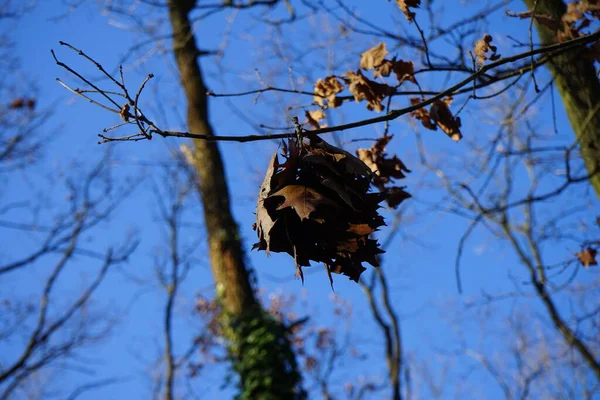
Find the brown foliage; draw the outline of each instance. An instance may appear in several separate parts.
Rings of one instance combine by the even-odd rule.
[[[386,55],[389,54],[386,48],[386,42],[381,42],[380,44],[362,53],[360,63],[360,68],[367,70],[377,69],[376,68],[381,65],[384,60]]]
[[[474,48],[474,52],[476,56],[478,64],[483,64],[487,60],[494,61],[499,59],[500,55],[496,53],[497,47],[490,44],[493,40],[492,36],[488,34],[484,34],[483,38],[481,40],[477,41]]]
[[[325,105],[324,100],[327,100],[327,105],[332,108],[339,107],[343,101],[336,97],[336,94],[344,90],[344,86],[338,79],[336,76],[330,76],[323,79],[319,78],[315,84],[314,92],[315,94],[314,99],[315,103],[322,107],[326,106]]]
[[[461,122],[460,117],[454,117],[449,108],[452,101],[452,97],[447,97],[446,99],[433,102],[429,110],[422,108],[416,110],[410,113],[410,116],[421,121],[422,125],[429,130],[437,130],[438,127],[455,142],[462,140],[462,133],[460,132]],[[422,100],[418,98],[411,98],[411,104],[415,105],[420,103]]]
[[[302,267],[310,265],[310,261],[324,262],[330,281],[332,273],[344,274],[356,282],[364,270],[363,261],[377,267],[377,255],[383,252],[379,249],[377,241],[368,237],[385,223],[378,213],[379,203],[385,199],[385,193],[368,193],[374,175],[364,163],[346,151],[330,145],[318,137],[310,137],[309,143],[298,144],[294,140],[284,144],[283,155],[285,162],[280,165],[277,153],[273,155],[260,192],[257,205],[257,220],[255,226],[259,240],[253,247],[261,250],[287,253],[294,257],[298,275],[303,279]]]
[[[364,162],[371,170],[374,174],[373,185],[379,189],[384,193],[387,202],[390,207],[395,208],[404,200],[411,197],[402,187],[386,187],[386,185],[395,179],[403,179],[410,170],[405,165],[396,155],[390,158],[385,152],[385,148],[393,136],[391,135],[379,138],[373,146],[369,149],[358,149],[357,154],[360,160]]]
[[[393,87],[373,81],[365,77],[359,69],[355,72],[350,71],[344,74],[342,78],[348,86],[348,89],[354,97],[355,101],[359,102],[363,100],[367,100],[367,109],[380,112],[385,108],[381,103],[384,98],[394,93],[396,91]]]
[[[597,252],[597,250],[593,248],[589,247],[588,247],[583,250],[575,254],[581,263],[584,267],[594,266],[598,265],[596,258]]]
[[[397,5],[398,5],[404,14],[407,19],[411,22],[412,22],[415,16],[415,13],[410,11],[409,8],[418,8],[420,5],[420,0],[396,0]]]

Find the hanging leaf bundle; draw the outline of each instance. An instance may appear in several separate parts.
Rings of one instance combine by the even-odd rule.
[[[303,279],[302,267],[309,267],[312,260],[324,264],[331,283],[333,273],[345,275],[356,282],[364,270],[363,261],[378,267],[377,256],[383,252],[376,241],[369,236],[386,223],[378,211],[381,202],[387,198],[389,191],[369,192],[375,174],[365,163],[346,151],[333,146],[316,136],[310,136],[301,143],[291,140],[283,145],[281,164],[277,152],[273,155],[259,193],[256,212],[257,220],[254,227],[260,240],[252,247],[268,252],[284,252],[293,256],[296,267],[296,275]]]

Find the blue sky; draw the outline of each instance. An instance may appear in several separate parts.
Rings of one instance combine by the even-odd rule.
[[[136,32],[131,20],[87,4],[57,20],[65,8],[60,1],[38,3],[32,12],[17,21],[2,22],[21,61],[21,71],[13,77],[17,85],[34,85],[40,109],[53,108],[53,115],[44,128],[52,132],[42,161],[25,172],[3,177],[6,189],[1,201],[46,197],[47,215],[64,205],[65,190],[56,177],[79,175],[111,150],[110,172],[120,187],[138,185],[107,222],[100,225],[86,243],[86,248],[100,249],[122,242],[130,231],[142,242],[129,262],[113,271],[94,297],[93,305],[116,319],[109,338],[84,353],[85,357],[57,367],[50,379],[63,388],[108,377],[125,378],[119,383],[87,392],[80,399],[147,399],[152,392],[151,377],[164,346],[160,335],[165,294],[157,282],[155,260],[164,253],[167,231],[160,222],[158,202],[153,191],[168,180],[161,167],[173,163],[168,154],[186,141],[156,137],[152,142],[96,144],[101,129],[118,123],[118,117],[91,105],[61,88],[54,78],[79,86],[66,72],[55,65],[49,50],[54,49],[61,60],[97,79],[98,72],[77,55],[58,44],[59,40],[70,42],[113,71],[129,48],[148,37]],[[441,213],[430,207],[445,197],[438,174],[420,164],[415,133],[420,132],[429,159],[446,167],[445,173],[457,184],[468,177],[460,174],[464,159],[475,162],[478,156],[473,147],[497,130],[498,111],[516,96],[515,91],[504,98],[469,103],[462,114],[464,141],[456,145],[440,132],[427,132],[406,115],[391,123],[391,131],[395,136],[388,151],[399,155],[413,172],[402,182],[415,197],[406,202],[405,217],[407,221],[383,258],[395,309],[402,317],[403,344],[410,357],[426,362],[434,377],[444,374],[438,350],[456,348],[459,342],[448,319],[458,318],[465,303],[480,297],[483,292],[498,294],[515,290],[510,275],[523,279],[523,272],[511,247],[479,226],[463,251],[461,275],[464,294],[457,293],[454,265],[458,242],[470,222],[455,215]],[[315,79],[357,68],[360,53],[380,41],[360,34],[323,46],[312,47],[336,35],[336,20],[323,17],[283,29],[282,37],[290,42],[272,42],[278,32],[260,23],[260,13],[221,12],[198,25],[196,34],[202,49],[225,48],[223,57],[204,57],[201,62],[210,89],[217,93],[228,93],[261,87],[254,68],[268,84],[290,87],[290,65],[296,86],[310,91]],[[335,275],[335,295],[320,265],[306,271],[305,285],[294,279],[293,261],[286,255],[249,252],[256,235],[252,230],[256,193],[276,143],[256,142],[247,144],[221,143],[236,220],[239,224],[249,260],[265,292],[297,296],[302,299],[293,308],[299,315],[310,314],[318,325],[334,324],[332,295],[353,306],[352,339],[360,351],[371,354],[367,363],[347,360],[335,376],[339,391],[348,378],[385,376],[382,342],[359,285]],[[185,100],[180,89],[168,41],[156,47],[150,43],[125,61],[126,82],[136,88],[149,72],[155,75],[143,97],[144,106],[165,129],[184,129]],[[266,92],[259,96],[211,99],[211,121],[218,135],[255,134],[257,125],[287,126],[296,109],[287,112],[287,107],[310,104],[310,98]],[[193,225],[182,229],[182,246],[194,246],[193,265],[177,300],[176,353],[184,352],[203,325],[193,311],[196,295],[212,296],[211,277],[202,227],[202,211],[193,195],[183,217]],[[454,367],[442,398],[502,398],[502,393],[487,372],[466,356],[453,358]],[[490,32],[503,56],[520,52],[506,36],[526,38],[528,23],[508,18],[500,10],[476,28],[476,36]],[[553,144],[571,144],[572,133],[559,101],[557,105],[557,136],[553,132],[548,95],[528,111],[527,119]],[[409,25],[392,2],[375,2],[367,7],[360,1],[345,2],[363,17],[391,30],[417,35],[414,25]],[[0,281],[0,293],[17,293],[24,298],[38,293],[54,257],[48,257],[29,270]],[[572,204],[583,208],[567,225],[577,232],[577,222],[598,212],[597,203],[585,188],[570,191],[542,210],[542,217]],[[98,263],[80,255],[58,285],[66,299],[87,280]],[[19,257],[41,240],[37,235],[4,229],[0,233],[7,250],[0,251],[2,257]],[[205,368],[191,383],[205,398],[220,398],[225,368]],[[503,336],[487,335],[468,317],[462,333],[468,343],[493,353],[495,348],[504,349]],[[437,17],[445,27],[488,3],[467,1],[438,5]],[[541,310],[536,302],[522,299],[496,305],[489,324],[501,326],[504,315],[515,315],[514,308],[537,315]],[[327,112],[330,126],[371,116],[362,103]],[[569,259],[578,248],[575,240],[544,247],[544,256],[554,262]],[[335,142],[348,143],[352,138],[376,137],[383,132],[383,126],[368,126],[325,138]],[[443,89],[462,75],[427,74],[418,79],[425,90]],[[430,43],[430,50],[454,56],[455,48],[444,39]],[[526,192],[526,171],[516,174],[516,199]],[[459,394],[452,390],[463,376],[469,377],[466,386],[480,390]],[[4,358],[19,348],[17,343],[0,344]],[[580,271],[575,280],[597,278],[597,271]],[[145,18],[163,17],[158,33],[167,31],[162,10]],[[409,50],[401,48],[392,51],[401,58],[413,56]],[[406,106],[407,97],[397,97],[391,108]],[[539,70],[537,80],[546,83],[549,74]],[[10,216],[25,222],[32,216],[18,213]],[[144,17],[149,7],[138,6],[134,11]],[[427,33],[430,24],[424,18],[418,22]],[[519,1],[507,7],[514,10],[524,9]],[[461,106],[463,98],[456,100],[453,110]],[[350,143],[347,148],[354,151],[358,144]],[[179,390],[187,393],[181,380]],[[417,69],[424,66],[415,58]]]

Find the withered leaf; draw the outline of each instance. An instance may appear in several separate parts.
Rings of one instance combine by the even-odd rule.
[[[400,84],[407,80],[411,82],[416,84],[416,81],[414,77],[414,64],[410,61],[406,62],[402,60],[398,60],[393,63],[393,67],[392,69],[396,76],[399,83]]]
[[[384,77],[388,77],[392,72],[395,74],[399,84],[401,84],[407,80],[413,83],[417,83],[414,77],[414,64],[411,62],[406,62],[402,60],[395,60],[395,58],[391,60],[383,60],[380,65],[376,67],[374,73],[374,77],[376,78],[380,76]]]
[[[358,235],[363,236],[368,235],[372,233],[377,229],[372,227],[368,224],[364,223],[362,224],[350,224],[349,229],[348,227],[347,232]]]
[[[324,79],[319,78],[315,84],[314,92],[315,94],[314,98],[314,102],[322,107],[326,106],[324,100],[327,100],[327,105],[333,108],[337,107],[341,105],[341,100],[335,96],[337,94],[344,90],[344,86],[338,79],[336,76],[329,76]]]
[[[396,2],[404,14],[407,19],[411,22],[413,21],[415,14],[414,12],[411,12],[409,8],[419,8],[420,4],[420,0],[396,0]]]
[[[272,159],[258,197],[256,230],[260,240],[253,248],[286,253],[293,257],[297,276],[303,278],[303,267],[309,267],[313,261],[325,264],[331,282],[331,273],[343,274],[356,282],[364,270],[363,261],[378,267],[377,255],[383,253],[376,240],[370,239],[369,235],[385,224],[383,217],[377,213],[381,202],[385,200],[386,192],[370,192],[370,185],[373,174],[365,164],[348,152],[331,145],[317,136],[308,136],[308,141],[299,146],[292,139],[282,146],[284,163],[280,164],[275,153]],[[388,139],[382,139],[375,144],[379,152],[383,152]]]
[[[348,89],[352,94],[356,102],[367,100],[367,109],[380,112],[385,108],[381,103],[384,98],[394,93],[396,91],[393,87],[373,81],[365,77],[359,69],[355,72],[350,71],[344,74],[342,78],[348,85]]]
[[[487,60],[495,61],[499,59],[500,55],[496,53],[497,49],[496,46],[490,45],[493,40],[492,36],[488,34],[484,34],[483,38],[481,40],[477,41],[474,48],[474,52],[477,58],[477,63],[482,64]],[[488,50],[492,53],[487,54]]]
[[[462,134],[460,131],[461,121],[459,117],[454,117],[448,107],[448,103],[452,100],[444,101],[438,100],[433,103],[430,109],[429,114],[432,121],[436,123],[438,127],[454,141],[457,142],[462,139]]]
[[[374,145],[369,149],[358,149],[357,153],[360,160],[364,162],[373,172],[375,174],[374,185],[383,190],[384,185],[392,179],[401,179],[405,177],[405,172],[411,172],[400,159],[394,155],[391,159],[385,153],[385,147],[394,135],[389,135],[378,139]]]
[[[255,225],[259,239],[259,242],[252,247],[266,250],[268,255],[270,251],[270,233],[275,223],[269,214],[267,209],[265,208],[264,201],[269,195],[269,194],[272,189],[272,184],[273,176],[278,165],[277,153],[274,153],[270,160],[268,169],[259,191],[256,211],[257,221]]]
[[[412,196],[404,190],[404,187],[392,187],[387,190],[386,195],[386,201],[391,208],[395,208],[405,200]]]
[[[586,267],[598,265],[597,261],[596,260],[597,250],[593,248],[589,247],[588,247],[583,250],[575,254],[583,266]]]
[[[287,207],[290,207],[294,209],[301,220],[308,219],[311,213],[317,210],[317,207],[321,205],[329,205],[336,206],[336,203],[322,195],[314,189],[305,186],[297,185],[288,185],[278,191],[273,193],[271,197],[275,197],[280,196],[285,198],[285,201],[276,208],[276,210],[281,210]]]
[[[314,110],[310,111],[305,111],[305,115],[309,124],[316,129],[323,127],[318,123],[325,118],[325,113],[321,110]]]
[[[367,70],[375,69],[377,67],[383,62],[386,55],[389,54],[386,48],[386,44],[387,43],[383,42],[378,45],[362,53],[360,63],[360,68]]]
[[[394,65],[392,61],[388,60],[383,60],[380,65],[377,66],[374,70],[374,75],[373,73],[374,78],[380,77],[387,77],[391,74]]]
[[[422,125],[426,128],[430,130],[437,130],[437,126],[435,124],[432,120],[428,110],[422,107],[412,112],[411,111],[409,115],[414,118],[421,121]],[[410,98],[411,105],[416,105],[422,102],[422,100],[418,98]]]

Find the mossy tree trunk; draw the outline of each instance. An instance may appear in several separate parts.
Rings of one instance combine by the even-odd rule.
[[[194,158],[203,205],[210,255],[210,259],[218,300],[222,308],[221,323],[228,341],[232,364],[239,377],[240,387],[240,398],[257,399],[295,399],[304,397],[294,353],[285,327],[265,312],[256,298],[244,260],[244,254],[238,228],[231,213],[229,192],[225,175],[223,162],[218,146],[215,142],[196,140],[194,144]],[[187,101],[187,124],[190,132],[213,135],[213,130],[209,122],[207,89],[205,85],[198,57],[200,53],[190,23],[189,14],[195,5],[195,0],[169,0],[169,15],[173,33],[173,49]]]
[[[600,198],[600,83],[592,59],[584,56],[585,49],[580,48],[555,57],[547,64],[554,78],[556,86],[561,97],[571,125],[580,143],[581,153],[588,171],[592,175],[590,181],[598,197]],[[559,21],[566,10],[566,4],[561,0],[538,0],[536,14],[547,14]],[[557,43],[557,37],[555,32],[542,25],[536,24],[537,31],[543,45],[551,45]],[[535,6],[535,0],[523,0],[530,10]]]

